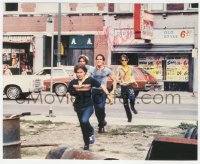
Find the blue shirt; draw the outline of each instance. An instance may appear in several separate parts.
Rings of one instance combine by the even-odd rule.
[[[92,75],[93,78],[97,80],[97,81],[103,85],[106,85],[107,84],[108,76],[111,75],[112,75],[112,73],[111,69],[110,69],[106,67],[105,68],[100,70],[96,68],[94,68]]]
[[[87,72],[91,74],[92,74],[95,68],[93,66],[87,65],[86,64]]]

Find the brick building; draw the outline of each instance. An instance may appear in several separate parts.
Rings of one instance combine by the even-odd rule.
[[[153,35],[149,40],[135,37],[135,26],[141,22],[134,18],[135,13],[134,4],[125,4],[103,3],[94,4],[66,3],[61,3],[61,52],[60,59],[61,65],[74,65],[77,61],[78,56],[84,53],[89,57],[91,66],[95,64],[95,56],[99,53],[106,55],[106,65],[119,64],[118,59],[122,53],[126,53],[130,59],[130,64],[138,65],[148,70],[162,82],[165,90],[176,90],[197,91],[197,53],[198,45],[197,41],[198,23],[198,4],[185,4],[181,3],[177,4],[141,4],[141,7],[144,12],[153,15],[153,26],[150,28],[153,29]],[[3,63],[9,64],[12,68],[12,63],[17,59],[20,63],[20,67],[27,65],[32,66],[34,71],[46,66],[50,66],[51,62],[51,52],[53,47],[53,51],[54,67],[58,62],[58,58],[57,54],[58,50],[58,3],[26,3],[4,3],[3,22]],[[16,73],[20,72],[20,68],[13,68]],[[179,70],[185,66],[185,71]],[[52,48],[52,34],[54,43]],[[51,20],[48,18],[54,18]]]

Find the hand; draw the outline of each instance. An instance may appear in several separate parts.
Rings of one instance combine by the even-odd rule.
[[[137,82],[135,82],[136,86],[138,87],[139,86]]]
[[[109,95],[111,94],[107,95],[107,97],[109,100],[109,104],[112,105],[114,101],[112,97]]]
[[[116,92],[115,93],[115,89],[113,89],[110,93],[109,95],[112,97],[114,97]]]
[[[68,99],[72,98],[70,97],[72,96],[68,93],[66,93],[67,100]]]

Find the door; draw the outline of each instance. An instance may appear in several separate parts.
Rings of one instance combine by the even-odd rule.
[[[94,65],[94,54],[93,49],[71,49],[70,48],[69,53],[67,57],[67,65],[72,66],[77,64],[78,63],[78,59],[80,55],[84,54],[84,55],[88,56],[89,60],[89,64],[88,62],[89,65]]]

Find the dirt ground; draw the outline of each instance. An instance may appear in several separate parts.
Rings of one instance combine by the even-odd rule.
[[[108,125],[106,128],[106,133],[101,134],[97,133],[97,126],[94,126],[95,130],[95,143],[92,145],[90,145],[90,149],[89,151],[107,158],[114,158],[122,160],[145,160],[148,151],[155,136],[163,136],[179,137],[183,138],[185,131],[177,127],[164,127],[158,126],[136,125]],[[81,130],[79,124],[74,124],[58,122],[57,123],[49,121],[39,121],[35,122],[28,120],[21,120],[20,127],[21,125],[21,147],[21,159],[44,159],[50,150],[62,146],[66,146],[70,149],[74,149],[83,150],[83,142]],[[51,145],[56,144],[53,146]]]

